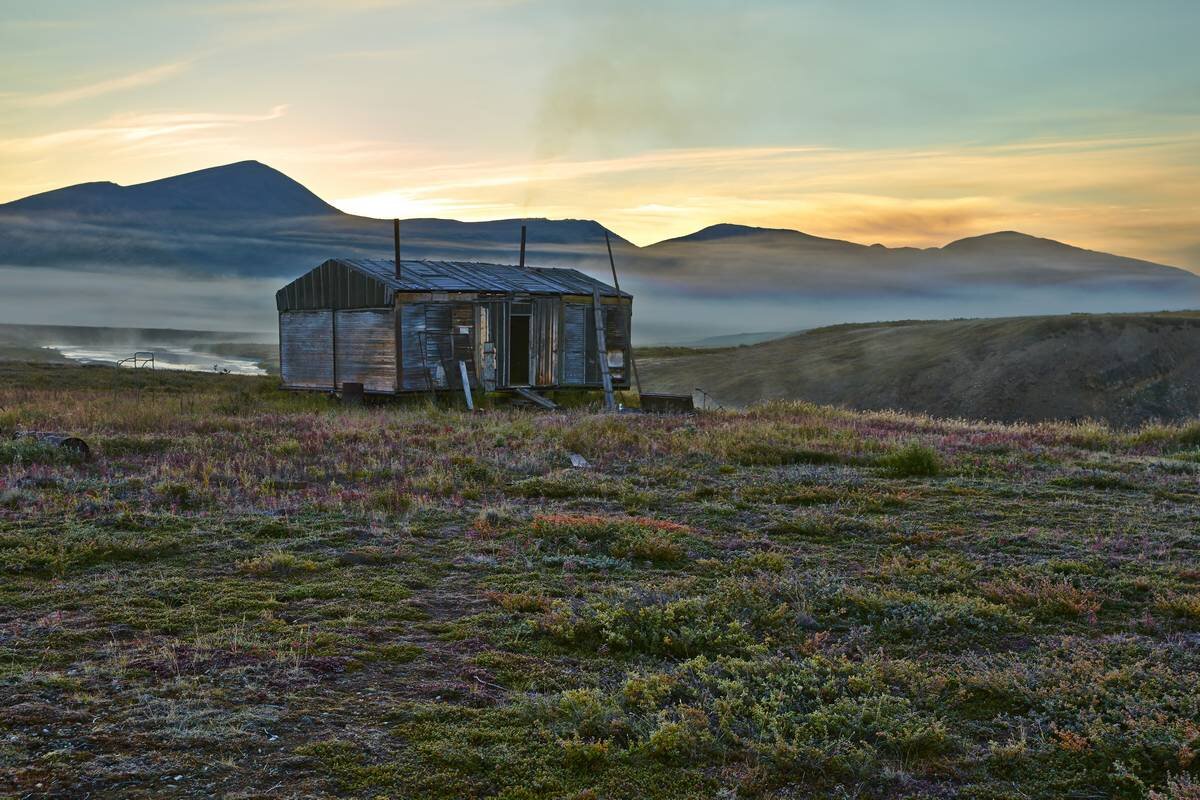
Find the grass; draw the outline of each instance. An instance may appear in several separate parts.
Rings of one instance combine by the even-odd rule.
[[[18,442],[0,449],[0,796],[306,796],[502,798],[1069,797],[1174,798],[1194,796],[1200,769],[1198,508],[1195,423],[1121,431],[1094,424],[1006,426],[789,404],[689,417],[598,416],[581,410],[541,415],[495,410],[477,416],[434,406],[343,409],[319,397],[281,393],[269,379],[0,364],[0,444],[10,430],[63,430],[92,444],[90,461]],[[586,455],[590,469],[570,468],[569,452]]]

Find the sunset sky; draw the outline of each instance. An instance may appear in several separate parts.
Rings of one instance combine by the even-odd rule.
[[[641,245],[719,222],[785,227],[868,243],[927,246],[1002,228],[1200,270],[1200,2],[1144,2],[833,2],[576,2],[572,0],[273,0],[195,3],[0,0],[0,202],[83,181],[138,182],[223,163],[255,158],[284,171],[345,211],[379,217],[440,216],[471,220],[531,216],[594,218]]]

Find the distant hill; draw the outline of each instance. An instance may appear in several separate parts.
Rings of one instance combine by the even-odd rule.
[[[15,201],[0,207],[9,212],[41,213],[52,212],[121,218],[127,215],[164,212],[205,212],[225,215],[242,214],[282,217],[337,215],[342,214],[299,183],[280,172],[256,161],[244,161],[126,187],[109,182],[86,183],[38,194]]]
[[[131,186],[91,182],[0,204],[0,277],[7,289],[0,297],[0,320],[128,324],[170,325],[183,314],[191,327],[274,328],[272,287],[331,257],[392,257],[391,226],[385,221],[344,214],[283,173],[257,162],[246,161]],[[1143,311],[1200,307],[1200,277],[1174,267],[1088,250],[1011,231],[960,240],[939,248],[891,248],[818,237],[796,231],[723,224],[641,248],[609,231],[623,286],[636,294],[634,336],[640,341],[679,344],[735,335],[748,330],[794,331],[832,323],[901,317],[965,317],[1076,312]],[[512,219],[476,222],[421,218],[402,222],[402,250],[404,257],[516,262],[522,223],[528,226],[527,264],[576,267],[608,281],[610,272],[603,225],[591,220]],[[196,291],[196,278],[208,283],[204,292]]]
[[[803,285],[820,294],[875,294],[885,291],[932,294],[972,285],[1059,287],[1085,282],[1091,289],[1184,287],[1196,292],[1197,276],[1182,269],[1084,249],[1010,230],[955,241],[940,248],[890,248],[811,236],[797,231],[718,224],[687,236],[661,242],[645,248],[643,258],[654,262],[656,274],[690,278],[694,285],[719,291],[733,275],[744,290],[749,287],[767,290]]]
[[[1081,315],[863,324],[828,327],[755,345],[638,360],[644,389],[687,393],[700,386],[723,404],[741,406],[772,399],[796,399],[868,410],[895,409],[951,417],[1013,421],[1100,419],[1129,426],[1153,419],[1182,420],[1200,415],[1200,313],[1164,314]]]

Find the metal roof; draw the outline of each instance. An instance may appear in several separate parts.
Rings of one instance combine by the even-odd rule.
[[[333,259],[349,268],[368,275],[395,291],[410,292],[515,292],[535,294],[592,294],[594,289],[599,289],[601,296],[633,297],[628,292],[622,292],[577,270],[562,268],[539,268],[476,262],[416,260],[401,260],[402,276],[399,280],[395,277],[395,260],[357,259]]]

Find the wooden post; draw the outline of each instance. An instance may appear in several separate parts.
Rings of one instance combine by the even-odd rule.
[[[637,392],[640,398],[642,391],[640,383],[640,376],[637,369],[634,354],[634,350],[632,342],[632,324],[631,320],[632,312],[630,307],[629,355],[630,367],[632,372]],[[605,228],[605,239],[614,283],[614,287],[620,296],[620,288],[609,236],[609,232]]]
[[[597,353],[605,396],[605,402],[606,410],[611,412],[617,410],[613,390],[611,376],[608,366],[603,313],[600,293],[598,287],[593,288],[594,319],[596,335]]]
[[[467,367],[465,361],[461,360],[458,362],[464,395],[469,412],[475,410],[469,380]]]
[[[395,277],[398,281],[402,279],[402,271],[400,247],[400,220],[396,217],[393,221],[394,243],[394,250],[395,266],[394,273]]]
[[[331,318],[331,336],[332,348],[331,359],[333,383],[332,391],[337,392],[338,388],[337,340],[337,309],[330,310]]]

